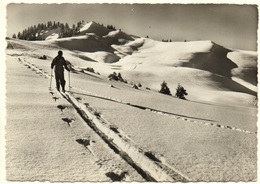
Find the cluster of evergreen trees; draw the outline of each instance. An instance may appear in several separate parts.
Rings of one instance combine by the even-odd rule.
[[[18,32],[18,34],[13,34],[12,38],[17,38],[19,39],[32,41],[37,40],[42,40],[46,38],[42,35],[44,35],[45,31],[49,31],[48,32],[56,29],[60,29],[56,32],[59,34],[59,38],[62,38],[74,36],[79,34],[82,23],[84,23],[84,21],[80,21],[75,25],[74,23],[71,28],[68,23],[62,23],[53,21],[48,21],[48,22],[44,24],[40,24],[28,27],[28,28],[23,30],[22,32]],[[115,26],[111,25],[107,25],[107,28],[112,30],[116,30]]]
[[[162,39],[162,42],[172,42],[171,38],[170,40],[166,40]]]
[[[109,81],[110,80],[113,80],[122,82],[127,83],[127,80],[122,77],[121,73],[118,73],[118,74],[115,72],[114,72],[108,76]]]
[[[186,92],[186,88],[185,90],[184,87],[179,84],[178,83],[178,87],[177,85],[175,96],[180,99],[186,99],[185,96],[188,95],[187,90]],[[170,90],[165,81],[163,81],[163,83],[161,85],[161,90],[160,88],[159,93],[166,94],[166,95],[170,95],[170,96],[172,95]]]
[[[18,34],[17,35],[13,34],[13,38],[16,38],[24,40],[31,40],[29,41],[36,40],[40,40],[44,39],[43,36],[45,31],[49,31],[57,29],[61,29],[58,31],[57,31],[59,34],[59,38],[69,37],[75,35],[79,34],[80,27],[82,23],[81,21],[76,24],[78,25],[73,24],[73,25],[71,28],[68,23],[62,23],[53,21],[48,21],[48,22],[44,24],[40,24],[28,27],[28,28],[23,30],[22,32],[18,32]]]
[[[107,28],[112,30],[116,30],[115,26],[111,25],[107,25]]]

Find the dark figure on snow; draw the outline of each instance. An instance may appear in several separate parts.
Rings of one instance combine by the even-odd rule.
[[[65,93],[65,84],[66,82],[64,78],[64,66],[65,68],[68,72],[70,72],[69,67],[68,69],[67,64],[64,58],[63,56],[62,58],[63,53],[64,52],[60,51],[58,52],[58,56],[56,56],[53,60],[51,64],[51,69],[53,69],[54,67],[55,65],[55,67],[54,72],[55,70],[56,86],[58,91],[60,91],[60,84],[62,88],[63,93],[64,91]]]

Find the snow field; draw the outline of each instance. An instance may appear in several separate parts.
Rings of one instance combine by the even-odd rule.
[[[144,114],[143,110],[137,109],[125,104],[121,104],[123,100],[117,100],[117,103],[110,101],[122,98],[122,96],[112,91],[110,95],[96,96],[92,93],[84,94],[84,90],[79,91],[79,95],[75,90],[80,89],[73,87],[74,92],[73,95],[77,95],[84,102],[86,98],[88,104],[94,104],[99,113],[108,120],[124,131],[134,142],[145,150],[153,150],[154,155],[165,155],[161,158],[168,161],[166,163],[182,172],[194,181],[223,181],[227,180],[238,181],[241,179],[245,180],[245,175],[250,177],[249,181],[254,179],[252,171],[256,165],[249,159],[256,157],[254,145],[256,142],[256,137],[245,134],[241,131],[239,135],[235,132],[226,129],[220,130],[217,127],[201,125],[192,123],[184,123],[183,120],[175,120],[170,117],[162,117],[162,114],[155,114],[148,111]],[[234,116],[232,110],[237,116],[242,113],[241,117],[248,118],[249,116],[245,116],[247,108],[239,107],[234,108],[193,103],[195,107],[214,108],[214,115],[218,110],[224,120],[231,120]],[[73,77],[80,76],[78,80],[74,81],[74,85],[79,83],[82,78],[85,85],[78,85],[82,88],[87,87],[87,91],[97,89],[99,94],[108,92],[108,90],[101,90],[100,87],[108,88],[110,85],[104,85],[101,79],[97,79],[87,75],[86,79],[78,74]],[[141,91],[134,92],[140,98],[133,98],[140,102],[136,104],[144,104],[139,95],[143,93],[147,95],[152,92]],[[172,99],[179,102],[179,100],[159,94],[161,98],[160,101],[163,105],[162,99]],[[116,83],[112,84],[123,90],[123,84]],[[235,170],[241,173],[235,177],[232,174]],[[228,116],[223,117],[224,111],[229,111]],[[207,113],[212,112],[207,109],[204,116],[209,117]],[[122,95],[128,97],[128,100],[133,99],[130,95]],[[234,159],[226,161],[228,157],[233,157]],[[114,112],[120,112],[115,118]],[[229,126],[232,121],[225,121]],[[250,154],[243,152],[250,149]],[[247,142],[241,145],[240,140]],[[248,124],[240,124],[244,126],[248,128]],[[189,112],[198,113],[198,111],[187,111]],[[125,114],[131,114],[131,116],[126,117]],[[193,159],[198,160],[195,165]],[[184,102],[190,105],[193,102]],[[213,137],[210,139],[205,139],[205,137]],[[153,139],[148,138],[153,134]],[[96,84],[98,80],[102,84]],[[173,143],[167,143],[173,139]],[[169,152],[169,148],[175,148]],[[228,169],[232,164],[232,170]],[[193,114],[195,118],[199,115]],[[174,160],[172,153],[176,156]],[[217,114],[215,118],[221,116]],[[149,134],[145,131],[149,129]],[[218,141],[223,139],[223,143]],[[246,144],[248,148],[243,148]],[[156,104],[153,98],[153,104]],[[141,122],[150,122],[148,123],[139,123]],[[150,143],[144,140],[150,140]],[[214,145],[212,148],[208,145]],[[116,99],[112,98],[113,94]],[[99,99],[103,96],[103,100]],[[179,153],[181,149],[183,153]],[[182,107],[179,104],[178,108]],[[241,164],[244,166],[241,169]],[[129,102],[123,101],[127,104]],[[168,134],[166,130],[170,131]],[[211,172],[215,170],[214,174]],[[247,111],[250,113],[250,109]],[[108,132],[114,132],[110,130]],[[225,163],[223,166],[223,160]],[[223,112],[220,111],[222,108]]]
[[[106,101],[100,105],[100,99],[85,97],[90,104],[95,104],[96,108],[108,121],[113,123],[122,130],[138,145],[145,151],[150,151],[155,154],[158,158],[162,157],[168,162],[166,162],[177,170],[191,178],[191,181],[232,181],[237,181],[245,179],[244,176],[250,176],[250,180],[254,178],[255,169],[256,163],[251,159],[256,157],[256,136],[253,134],[247,134],[240,132],[192,123],[186,123],[182,120],[177,120],[173,118],[157,114],[144,111],[117,103]],[[240,176],[231,174],[234,170],[241,168]],[[223,165],[223,161],[227,164],[232,165],[231,169],[225,165]],[[115,116],[112,112],[120,112]],[[217,165],[217,170],[213,173],[213,169],[214,170]],[[83,101],[84,100],[83,95],[80,95]],[[227,172],[230,174],[225,174]]]
[[[127,158],[129,156],[133,161],[139,167],[150,175],[149,177],[153,177],[155,181],[187,181],[188,178],[187,178],[178,172],[178,174],[175,170],[170,171],[175,175],[176,178],[172,178],[169,173],[168,173],[162,169],[155,163],[148,158],[144,156],[140,149],[136,148],[125,136],[124,139],[117,128],[115,132],[115,130],[111,128],[111,125],[105,125],[104,120],[103,121],[98,117],[94,115],[87,109],[85,105],[77,101],[74,97],[67,93],[66,92],[66,96],[81,112],[82,116],[85,116],[88,120],[89,118],[93,122],[92,126],[94,125],[98,131],[102,132],[102,134],[105,134],[106,138],[110,143],[110,144],[114,144],[121,150],[127,154]],[[96,114],[96,111],[92,112]]]
[[[140,157],[135,154],[136,150],[132,151],[132,145],[141,149],[143,154],[160,166],[166,172],[173,170],[191,181],[255,181],[257,169],[256,161],[257,145],[256,133],[257,109],[253,105],[257,92],[254,73],[249,75],[249,71],[255,71],[257,56],[254,52],[236,51],[227,49],[210,41],[162,43],[147,39],[136,39],[125,44],[125,39],[121,40],[119,45],[109,45],[110,41],[118,39],[120,32],[116,31],[109,34],[100,31],[104,35],[89,34],[79,37],[41,42],[34,42],[12,41],[10,47],[16,50],[7,50],[10,55],[24,57],[27,62],[36,66],[39,70],[50,74],[50,62],[60,49],[64,50],[64,55],[77,69],[76,73],[71,73],[72,96],[76,104],[95,107],[94,113],[110,123],[101,124],[93,117],[102,130],[119,145],[125,148],[139,162]],[[188,90],[188,101],[179,100],[174,97],[164,95],[157,93],[163,80],[167,82],[173,94],[178,83],[180,83]],[[138,90],[131,88],[131,85],[107,80],[106,76],[114,71],[120,72],[124,78],[131,82],[140,83],[144,86]],[[160,180],[168,177],[158,172],[157,167],[143,166]],[[79,144],[93,144],[88,137],[77,139]],[[122,58],[118,62],[110,64],[115,60],[108,58],[112,53]],[[102,75],[99,75],[83,71],[88,67],[92,67]],[[76,122],[65,119],[68,128],[72,128]],[[48,56],[48,61],[36,59],[44,54]],[[104,42],[106,46],[101,47],[97,46],[105,40],[110,38],[109,42]],[[86,146],[91,156],[94,147]],[[123,140],[132,140],[129,148]],[[124,171],[120,170],[116,174],[123,175]],[[146,86],[153,90],[145,89]],[[121,140],[120,136],[127,139]],[[95,25],[91,29],[96,30]],[[151,168],[157,170],[151,172]],[[128,181],[133,181],[130,177]]]
[[[139,167],[150,175],[150,177],[154,178],[155,181],[185,181],[189,178],[186,178],[180,173],[173,170],[170,170],[170,175],[165,171],[163,170],[156,164],[148,158],[137,148],[132,144],[129,142],[131,141],[126,138],[122,138],[122,134],[120,135],[116,134],[113,129],[111,131],[111,125],[105,126],[103,121],[102,123],[99,118],[89,112],[85,105],[77,101],[77,99],[72,96],[68,93],[65,93],[67,94],[63,96],[66,98],[78,109],[82,111],[81,113],[86,119],[90,119],[93,124],[96,128],[98,132],[102,132],[102,134],[105,134],[107,141],[118,146],[119,150],[121,150],[127,155],[135,162],[133,163],[138,163]],[[35,70],[33,71],[41,71],[42,73],[46,73],[44,71],[40,70],[35,66],[25,61],[20,62],[23,63],[27,66],[29,66]],[[173,179],[171,175],[175,176],[174,177]],[[92,112],[96,114],[96,111]],[[52,91],[52,95],[54,94]],[[70,124],[67,125],[71,126]],[[62,111],[62,106],[61,109]],[[168,171],[169,173],[169,168]]]
[[[82,148],[73,146],[74,142],[71,132],[64,128],[62,121],[61,123],[62,114],[53,103],[53,101],[50,97],[47,90],[44,93],[44,88],[39,88],[39,84],[43,82],[47,85],[47,80],[42,80],[42,78],[37,76],[26,68],[14,61],[9,60],[7,81],[8,85],[7,92],[7,97],[8,101],[7,106],[7,112],[10,114],[7,118],[6,133],[6,138],[7,152],[6,156],[7,174],[7,180],[32,181],[44,181],[48,180],[55,181],[84,180],[91,179],[96,173],[93,161],[87,159],[83,155],[79,154],[77,159],[73,159],[78,153],[83,152]],[[82,160],[91,169],[87,169],[94,175],[89,178],[86,174],[86,167],[82,167]],[[68,105],[65,100],[61,100],[62,105]],[[30,80],[30,83],[24,83],[25,80]],[[43,114],[48,115],[43,118]],[[101,181],[105,179],[100,177]],[[35,89],[31,87],[35,85]],[[71,178],[74,174],[75,178]],[[34,97],[32,101],[32,96]],[[71,171],[70,169],[74,167]]]

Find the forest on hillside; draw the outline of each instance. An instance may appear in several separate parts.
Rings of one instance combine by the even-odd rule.
[[[43,40],[47,37],[45,36],[48,35],[51,33],[57,33],[59,36],[59,38],[71,37],[76,35],[80,34],[80,29],[84,23],[84,21],[80,21],[75,24],[74,24],[71,26],[70,27],[68,23],[62,23],[53,21],[49,21],[46,23],[40,23],[36,25],[30,26],[22,31],[17,33],[18,34],[13,34],[12,38],[17,38],[23,40],[35,41],[36,40]],[[109,29],[114,30],[116,29],[115,26],[111,25],[109,25],[105,26]],[[104,26],[103,23],[102,26]]]

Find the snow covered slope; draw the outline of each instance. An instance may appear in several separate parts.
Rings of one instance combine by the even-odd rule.
[[[52,53],[51,48],[59,48],[65,51],[66,57],[75,67],[82,68],[92,67],[101,74],[107,76],[114,71],[119,72],[129,81],[135,83],[140,83],[154,90],[158,91],[162,82],[166,81],[173,94],[175,89],[179,83],[187,89],[189,94],[187,99],[194,100],[211,102],[226,103],[227,98],[229,103],[246,105],[254,103],[257,91],[257,52],[233,50],[217,44],[211,41],[170,42],[161,42],[146,38],[140,38],[128,34],[120,30],[111,30],[93,21],[90,22],[83,22],[80,31],[80,35],[68,38],[55,39],[55,34],[49,36],[50,40],[44,42],[40,41],[34,42],[35,44],[17,41],[13,41],[14,44],[18,45],[22,48],[27,46],[38,48],[37,44],[50,48],[44,51]]]
[[[57,39],[59,38],[59,35],[56,33],[51,34],[50,36],[46,37],[45,41],[46,40]]]
[[[24,41],[16,39],[7,39],[7,115],[6,132],[7,154],[6,159],[7,179],[12,180],[84,181],[223,181],[244,182],[257,180],[257,87],[257,53],[226,48],[212,41],[162,42],[130,35],[120,30],[111,30],[94,22],[90,22],[82,25],[80,35],[68,38],[56,39],[55,32],[46,33],[50,39],[43,41]],[[73,69],[70,74],[65,71],[66,89],[71,85],[71,91],[65,96],[59,95],[53,90],[47,90],[51,81],[44,78],[51,75],[51,62],[59,50],[63,51],[65,59],[71,63]],[[187,100],[178,99],[173,95],[179,82],[188,92]],[[114,72],[120,73],[127,83],[108,80],[108,75]],[[167,82],[173,96],[158,93],[163,81]],[[133,84],[140,84],[138,89],[133,88]],[[40,59],[44,54],[48,59]],[[89,72],[89,68],[93,68],[94,72]],[[31,96],[35,96],[32,102]]]
[[[48,43],[51,44],[56,45],[64,49],[68,49],[77,53],[78,57],[84,58],[88,61],[93,61],[105,63],[112,63],[117,62],[121,58],[126,55],[132,54],[134,49],[135,50],[142,45],[134,46],[128,43],[135,41],[132,36],[128,35],[120,30],[111,30],[101,25],[94,22],[88,22],[90,23],[83,24],[80,30],[80,34],[74,37],[64,38],[53,40],[53,39]]]
[[[93,21],[89,22],[86,22],[88,23],[82,22],[82,24],[80,30],[80,35],[84,35],[88,33],[93,33],[98,36],[103,36],[108,34],[111,30]]]
[[[149,39],[145,39],[143,46],[138,49],[133,55],[122,58],[116,65],[118,69],[121,69],[122,74],[132,81],[139,82],[155,89],[159,89],[159,84],[164,80],[168,83],[170,88],[176,88],[179,82],[186,87],[188,91],[190,91],[188,98],[193,99],[206,101],[221,102],[225,103],[227,99],[236,103],[240,99],[248,102],[253,101],[257,91],[256,85],[257,55],[255,54],[227,49],[210,41],[179,42],[167,43],[154,41]],[[246,63],[251,68],[247,68],[238,64],[238,61]],[[239,84],[237,80],[232,80],[234,77],[239,78]],[[231,54],[237,57],[229,59],[228,56],[231,57]],[[243,72],[245,71],[255,71],[253,72]]]
[[[173,94],[175,89],[179,83],[184,86],[189,94],[187,98],[191,100],[203,101],[217,103],[228,103],[240,105],[249,105],[253,103],[256,97],[257,89],[257,81],[256,77],[257,65],[257,54],[254,52],[232,50],[219,45],[211,41],[173,42],[160,42],[145,38],[139,38],[130,36],[119,30],[107,32],[107,28],[92,22],[86,24],[83,31],[87,31],[85,35],[75,37],[52,40],[47,41],[27,42],[15,40],[9,40],[14,45],[20,45],[21,49],[22,47],[47,48],[41,53],[53,57],[59,48],[64,50],[66,59],[70,61],[75,67],[82,68],[92,67],[101,74],[107,76],[113,72],[120,72],[124,78],[133,83],[140,83],[154,90],[158,91],[162,82],[166,81]],[[101,27],[106,35],[100,33]],[[90,30],[95,32],[88,33]]]
[[[50,75],[50,67],[51,59],[45,60],[39,59],[35,56],[45,53],[48,57],[55,56],[57,49],[41,44],[37,50],[13,49],[7,49],[8,74],[7,76],[8,108],[6,136],[8,154],[7,161],[8,180],[28,180],[77,181],[107,181],[109,175],[113,181],[127,171],[119,181],[142,181],[146,179],[139,177],[118,159],[115,159],[120,155],[130,155],[135,159],[132,161],[140,160],[136,164],[143,165],[142,158],[134,153],[143,153],[149,160],[162,167],[153,171],[158,173],[161,169],[165,171],[176,171],[171,177],[184,176],[185,180],[180,181],[255,181],[257,176],[257,108],[241,102],[237,105],[230,103],[222,106],[211,100],[211,104],[203,103],[193,100],[182,100],[147,89],[143,86],[138,90],[132,88],[129,84],[107,80],[106,76],[80,70],[71,73],[71,91],[70,96],[74,97],[74,102],[86,108],[92,107],[95,116],[89,119],[95,122],[101,119],[107,120],[100,124],[99,132],[107,131],[109,143],[117,142],[120,137],[125,141],[118,144],[126,149],[118,155],[103,144],[88,126],[84,127],[85,121],[80,121],[79,117],[71,104],[63,98],[54,93],[50,94],[47,89],[50,81],[45,79],[45,74]],[[63,53],[72,61],[80,60],[73,51],[67,51]],[[102,71],[111,71],[111,64],[97,63],[97,66],[103,66]],[[197,69],[183,67],[188,74]],[[168,178],[158,176],[157,181],[168,181]],[[37,96],[32,103],[30,94]],[[147,172],[152,171],[150,166],[146,164]],[[84,140],[88,141],[85,147],[81,145]],[[62,164],[67,158],[71,158],[66,164]],[[30,63],[30,67],[22,65],[26,63]],[[66,72],[65,77],[68,83],[68,76]],[[41,133],[47,136],[42,139]],[[221,96],[227,98],[227,93]],[[105,131],[101,126],[106,126]],[[35,148],[40,151],[35,153]],[[18,90],[12,90],[18,86]],[[46,109],[42,113],[41,108]],[[83,149],[87,149],[85,155]],[[72,122],[67,121],[72,118]],[[22,140],[21,144],[18,140]]]

